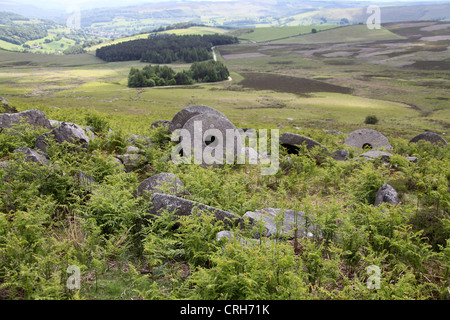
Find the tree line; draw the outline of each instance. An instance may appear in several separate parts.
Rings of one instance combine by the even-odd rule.
[[[148,87],[172,85],[189,85],[195,82],[213,82],[226,80],[229,76],[229,72],[226,66],[221,62],[210,60],[208,61],[200,62],[196,62],[191,65],[190,69],[176,72],[171,68],[167,66],[157,66],[147,65],[141,70],[134,67],[131,68],[128,76],[128,87]]]
[[[189,63],[207,60],[212,58],[210,48],[214,46],[237,43],[238,39],[232,36],[215,34],[213,35],[182,35],[182,36],[162,34],[151,34],[148,39],[139,39],[101,47],[96,50],[96,56],[101,59],[108,62],[121,61],[140,60],[141,62],[158,63],[184,62]]]

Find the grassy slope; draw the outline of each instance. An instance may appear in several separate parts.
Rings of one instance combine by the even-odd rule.
[[[342,43],[349,42],[368,41],[391,40],[398,40],[404,38],[395,34],[384,28],[376,30],[370,30],[364,25],[356,25],[352,26],[347,26],[328,30],[314,34],[308,34],[271,42],[274,44],[307,44],[330,43]]]
[[[277,27],[266,27],[251,29],[254,31],[249,33],[244,33],[238,37],[247,40],[252,40],[256,42],[269,41],[287,37],[298,36],[296,35],[310,33],[314,27],[317,31],[324,30],[337,27],[330,25],[321,25],[317,26],[299,26]]]

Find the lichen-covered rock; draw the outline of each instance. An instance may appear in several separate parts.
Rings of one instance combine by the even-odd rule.
[[[125,154],[116,156],[123,164],[126,172],[130,172],[138,169],[145,165],[146,159],[146,157],[142,155],[138,154]]]
[[[365,157],[365,159],[369,160],[380,159],[386,162],[389,162],[390,158],[393,155],[390,153],[378,150],[370,150],[360,155],[361,157]]]
[[[349,154],[349,152],[347,150],[343,149],[339,150],[337,150],[332,153],[331,156],[334,160],[339,161],[344,161],[348,160]]]
[[[243,217],[252,218],[257,229],[257,222],[259,221],[263,223],[264,227],[263,236],[270,237],[276,236],[283,237],[287,235],[292,239],[294,236],[293,231],[294,227],[297,227],[297,236],[299,237],[312,236],[313,234],[308,230],[308,226],[306,225],[305,212],[290,210],[285,210],[273,208],[267,208],[259,210],[246,212]],[[255,235],[256,238],[260,238],[259,231]]]
[[[19,124],[23,121],[37,127],[39,126],[48,129],[53,129],[49,120],[42,111],[33,109],[25,111],[16,113],[0,113],[0,128],[9,128],[14,125]]]
[[[176,216],[186,216],[194,214],[200,214],[201,212],[205,212],[213,214],[217,220],[223,221],[226,226],[243,226],[243,219],[235,214],[216,208],[204,204],[167,194],[155,193],[153,196],[152,202],[149,207],[148,213],[151,215],[158,216],[162,214],[165,210],[172,213]]]
[[[429,132],[425,132],[417,135],[411,139],[409,143],[415,143],[421,140],[427,141],[433,144],[440,144],[444,146],[448,145],[447,144],[447,141],[436,133]]]
[[[66,141],[70,143],[77,144],[84,148],[88,147],[90,140],[83,129],[79,126],[75,124],[71,123],[64,122],[56,128],[49,132],[45,133],[37,138],[35,148],[45,153],[47,152],[47,141],[52,140],[58,143],[62,143]]]
[[[397,191],[390,185],[386,183],[384,183],[377,193],[374,205],[377,206],[381,204],[382,203],[390,203],[396,205],[399,203],[399,200]]]
[[[162,193],[174,195],[179,196],[185,195],[190,193],[185,189],[183,182],[174,174],[172,173],[161,173],[150,177],[144,180],[138,187],[137,192],[137,196],[141,196],[145,191],[151,194],[158,193]]]
[[[23,153],[25,156],[26,161],[40,163],[38,164],[44,165],[48,165],[50,162],[48,158],[44,155],[28,147],[22,147],[13,151],[13,153]]]

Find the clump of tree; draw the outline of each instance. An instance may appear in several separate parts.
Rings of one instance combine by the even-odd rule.
[[[120,61],[141,60],[142,62],[157,63],[161,63],[184,62],[189,63],[207,60],[213,58],[209,48],[214,46],[237,43],[238,39],[232,36],[215,34],[213,35],[185,35],[181,36],[162,34],[153,34],[147,39],[140,39],[114,44],[96,49],[96,56],[103,60],[110,62],[113,61]]]
[[[174,85],[189,85],[195,82],[213,82],[225,80],[229,78],[229,72],[227,68],[223,63],[211,60],[204,62],[197,62],[191,65],[190,69],[176,72],[171,68],[167,66],[157,66],[147,65],[141,70],[134,67],[131,68],[128,76],[128,87],[148,87]]]
[[[368,115],[365,119],[364,123],[367,124],[377,124],[379,120],[378,119],[375,115]]]

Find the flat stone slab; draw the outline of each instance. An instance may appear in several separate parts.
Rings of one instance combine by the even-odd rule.
[[[297,134],[291,133],[282,133],[280,136],[280,140],[279,140],[281,145],[298,147],[304,144],[305,144],[308,150],[314,147],[320,147],[324,149],[325,149],[321,144],[314,140],[310,138],[302,136]]]
[[[218,115],[216,116],[221,116],[227,118],[222,113],[213,108],[203,105],[193,105],[183,109],[177,113],[169,123],[169,130],[172,132],[183,127],[188,120],[197,115],[204,113],[210,113]]]
[[[421,140],[427,141],[433,144],[440,144],[444,146],[448,145],[447,144],[447,141],[436,133],[429,132],[425,132],[417,135],[411,139],[409,143],[415,143]]]
[[[253,225],[257,227],[258,220],[264,224],[263,236],[270,237],[276,236],[281,237],[288,235],[290,239],[294,238],[293,230],[296,224],[297,226],[297,236],[300,237],[310,236],[314,235],[308,230],[305,219],[305,212],[298,212],[289,209],[285,210],[274,208],[267,208],[259,210],[246,212],[243,216],[245,217],[253,219],[254,223]],[[259,232],[256,232],[254,236],[258,239],[260,237]]]
[[[359,155],[362,157],[364,157],[370,159],[380,159],[380,158],[384,161],[388,162],[389,161],[392,154],[390,153],[378,150],[371,150]]]
[[[388,140],[384,135],[377,131],[372,129],[359,129],[350,133],[345,140],[344,144],[352,146],[357,148],[364,149],[365,147],[369,147],[373,149],[385,148],[387,150],[392,150],[392,146],[390,144]]]
[[[33,109],[16,113],[0,113],[0,128],[9,128],[14,125],[19,124],[23,121],[32,125],[36,127],[38,126],[43,127],[47,129],[52,129],[52,126],[49,120],[42,111]]]
[[[176,175],[172,173],[168,173],[164,172],[152,176],[144,180],[138,187],[137,192],[137,196],[141,196],[145,192],[152,194],[157,193],[172,194],[170,195],[181,196],[190,193],[185,190],[184,184]]]
[[[177,216],[186,216],[202,212],[207,212],[213,214],[217,220],[225,222],[223,224],[230,226],[243,225],[243,218],[240,217],[232,213],[213,207],[197,202],[178,197],[176,196],[158,193],[154,193],[153,196],[152,202],[149,206],[148,214],[158,216],[162,214],[165,209]]]

